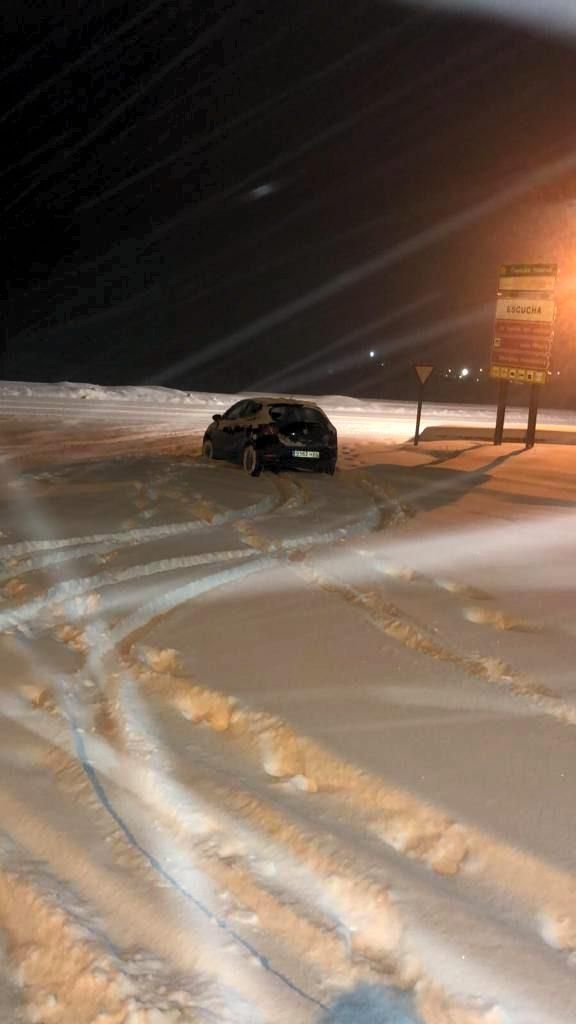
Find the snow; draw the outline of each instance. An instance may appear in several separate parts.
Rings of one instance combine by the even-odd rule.
[[[73,1024],[165,1024],[169,1022],[443,1024],[569,1024],[576,1014],[576,863],[573,822],[576,631],[573,624],[576,476],[572,444],[548,443],[527,451],[515,439],[494,450],[487,439],[493,408],[425,406],[425,435],[418,449],[410,444],[415,409],[408,403],[363,402],[338,396],[319,399],[339,430],[341,458],[335,478],[287,474],[249,479],[239,468],[199,458],[202,432],[211,415],[238,397],[175,392],[168,389],[0,384],[0,780],[0,1007],[2,1019]],[[575,414],[544,410],[540,423],[546,440],[572,442]],[[510,410],[512,431],[525,422],[526,410]]]

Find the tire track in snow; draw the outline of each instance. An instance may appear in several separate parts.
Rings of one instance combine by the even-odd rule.
[[[44,432],[38,432],[32,443],[28,436],[21,442],[11,440],[8,445],[0,446],[0,458],[15,465],[29,462],[32,450],[35,467],[42,460],[43,464],[53,464],[57,462],[92,461],[144,452],[166,453],[170,451],[182,452],[182,446],[186,444],[186,452],[198,451],[200,440],[193,426],[177,427],[172,423],[157,422],[148,429],[142,429],[143,424],[120,425],[112,429],[97,423],[92,433],[75,439],[70,437],[69,431],[60,432],[48,426]]]
[[[236,930],[229,926],[224,918],[216,914],[190,890],[180,883],[173,873],[167,870],[154,854],[141,843],[109,798],[108,794],[87,754],[84,739],[73,717],[69,712],[70,723],[73,731],[77,756],[94,791],[102,805],[108,812],[128,842],[145,860],[160,877],[212,923],[232,938],[234,942],[248,953],[271,975],[305,1001],[325,1010],[327,1006],[301,988],[280,970],[275,968],[266,957],[261,954],[252,943],[243,938]]]
[[[204,809],[216,831],[224,833],[224,843],[240,856],[237,849],[245,846],[250,862],[289,850],[318,881],[334,876],[341,880],[346,891],[359,887],[358,878],[341,862],[321,848],[315,848],[311,838],[302,835],[268,804],[255,799],[237,784],[238,779],[234,774],[234,784],[228,777],[226,786],[204,781],[211,793],[209,801],[199,796],[200,788],[194,787],[194,801],[204,801]],[[198,809],[190,806],[191,794],[184,784],[177,780],[177,767],[171,754],[164,754],[160,737],[153,735],[155,718],[146,706],[153,695],[172,706],[177,713],[198,723],[197,688],[191,691],[182,684],[185,680],[170,676],[172,685],[168,695],[162,683],[165,678],[153,670],[140,668],[131,662],[129,682],[123,675],[119,681],[119,695],[116,707],[127,749],[145,753],[159,786],[153,797],[164,810],[169,805],[195,815]],[[389,937],[382,948],[387,953],[398,944],[399,927],[387,892],[374,886],[360,886],[356,894],[357,903],[370,902],[380,917],[381,939],[387,931]],[[210,726],[225,740],[230,732],[235,733],[237,722],[232,701],[229,714],[222,714],[221,708],[210,715]],[[203,691],[205,714],[216,695]],[[275,843],[272,849],[262,844],[262,837]],[[282,887],[286,884],[283,870],[277,884]],[[350,922],[349,931],[359,930]],[[292,899],[296,895],[293,886],[290,890]],[[357,939],[361,947],[363,935]]]
[[[492,596],[472,586],[443,577],[431,577],[406,565],[399,565],[378,557],[374,558],[372,552],[357,548],[356,553],[361,557],[370,559],[370,566],[384,576],[407,583],[418,583],[447,592],[459,600],[467,600],[477,602],[462,608],[462,614],[468,621],[493,628],[497,631],[542,632],[542,626],[519,617],[510,615],[500,609],[477,603],[492,601]]]
[[[351,982],[370,975],[360,963],[350,964],[352,940],[343,941],[342,932],[349,936],[356,931],[355,952],[363,959],[372,957],[380,973],[389,970],[388,953],[397,942],[398,927],[386,891],[366,885],[361,893],[365,901],[370,897],[370,909],[346,897],[347,888],[355,886],[351,876],[347,886],[342,876],[345,871],[335,858],[323,857],[323,870],[335,874],[341,885],[341,894],[328,882],[328,893],[321,897],[322,886],[327,880],[318,871],[320,856],[304,858],[288,844],[275,842],[258,828],[247,827],[246,818],[230,810],[220,798],[206,800],[195,785],[193,792],[177,781],[171,757],[162,752],[161,744],[151,734],[151,726],[145,727],[142,720],[148,717],[132,682],[121,682],[117,711],[126,752],[138,758],[138,790],[143,800],[165,824],[171,835],[170,842],[181,846],[186,855],[193,853],[195,861],[212,880],[258,916],[258,926],[288,945],[291,957],[305,958],[323,977],[331,969]],[[379,946],[375,941],[376,932],[381,940]]]
[[[228,742],[238,743],[243,758],[248,750],[272,778],[293,778],[296,771],[314,782],[311,792],[320,791],[336,808],[336,821],[342,821],[342,808],[356,827],[364,829],[412,860],[427,862],[434,851],[434,834],[441,844],[443,832],[451,827],[450,819],[412,797],[338,760],[307,740],[297,736],[279,719],[237,705],[221,694],[200,688],[191,681],[137,669],[137,677],[145,695],[165,700],[192,721],[206,723]],[[472,878],[502,886],[503,881],[510,881],[521,906],[529,906],[540,893],[546,892],[548,901],[545,920],[562,925],[567,938],[571,898],[573,912],[576,907],[574,881],[518,852],[494,843],[489,837],[468,829],[465,870]],[[247,819],[250,828],[262,832],[274,841],[288,842],[293,854],[294,831],[282,816],[271,819],[268,810],[236,789],[227,794],[218,786],[217,802],[226,806],[233,818]],[[363,890],[346,886],[344,892],[349,923],[355,901]],[[333,912],[338,900],[338,882],[332,890],[329,885],[325,892]],[[347,857],[341,852],[338,878],[342,876]],[[174,793],[169,797],[160,789],[157,798],[173,803]],[[321,865],[324,869],[330,866],[323,846]],[[319,867],[318,858],[313,849],[309,854],[313,866]],[[381,817],[386,814],[386,833],[383,837]],[[154,662],[162,663],[162,652],[158,652]],[[403,832],[407,845],[397,842]],[[295,852],[299,858],[303,856],[300,844]],[[557,934],[551,944],[561,946]],[[443,873],[448,864],[435,866]],[[449,1019],[432,1015],[432,1021]],[[536,905],[537,914],[542,913],[542,906]],[[239,778],[233,768],[232,779]],[[358,928],[360,943],[364,936]],[[229,848],[225,857],[235,852]],[[295,792],[303,792],[298,785]]]
[[[475,587],[442,577],[430,577],[408,566],[400,566],[378,558],[374,560],[372,551],[357,550],[357,554],[371,559],[371,565],[384,575],[404,580],[408,582],[419,581],[450,593],[457,597],[481,602],[492,600],[491,596]],[[378,484],[364,475],[360,480],[361,487],[373,496],[383,513],[384,519],[382,527],[387,528],[404,524],[415,513],[399,501],[393,489]],[[502,611],[475,605],[463,609],[463,615],[470,621],[490,626],[499,631],[515,630],[531,632],[539,631],[539,626],[522,619],[509,615]]]
[[[17,964],[19,974],[26,987],[26,1000],[33,1020],[61,1017],[61,997],[66,992],[66,999],[76,1004],[78,1012],[78,1024],[88,1024],[100,1013],[103,1019],[124,1019],[129,1008],[127,994],[122,989],[119,973],[106,946],[102,942],[98,943],[94,934],[88,935],[85,920],[80,930],[77,910],[75,915],[67,914],[54,898],[42,892],[38,886],[20,877],[17,871],[0,864],[0,921],[9,938],[11,959]]]
[[[139,543],[163,539],[177,535],[193,533],[211,526],[227,525],[237,518],[251,518],[271,511],[277,506],[277,499],[272,496],[266,496],[258,502],[241,510],[231,510],[215,514],[209,522],[198,520],[147,527],[139,527],[126,530],[67,538],[56,538],[21,541],[0,547],[0,560],[36,553],[59,551],[63,549],[75,549],[71,557],[78,556],[86,546],[101,543],[121,544],[126,541],[130,543]]]
[[[333,807],[338,819],[338,808],[365,831],[400,855],[428,867],[433,873],[447,878],[460,874],[474,883],[486,884],[511,896],[530,923],[530,928],[550,945],[566,949],[576,948],[576,881],[572,876],[469,825],[460,822],[438,808],[327,751],[315,741],[297,734],[289,724],[270,714],[252,709],[216,691],[206,689],[185,676],[158,672],[143,667],[128,654],[125,665],[146,696],[162,700],[195,724],[203,723],[237,749],[243,759],[250,758],[269,778],[290,783],[294,794],[322,793],[323,802]],[[272,814],[241,796],[230,792],[223,799],[232,805],[234,814],[246,815],[249,823],[273,836],[286,827]]]
[[[381,516],[379,527],[383,529],[404,524],[413,514],[411,509],[399,500],[394,490],[375,483],[369,476],[362,475],[359,480],[360,487],[371,496],[380,512]]]
[[[428,630],[405,616],[401,610],[374,591],[363,590],[317,567],[308,548],[318,544],[317,536],[304,537],[295,542],[273,543],[263,536],[256,525],[239,523],[236,527],[245,541],[261,552],[272,552],[278,555],[286,554],[294,572],[309,584],[338,597],[361,612],[372,626],[403,646],[438,661],[444,661],[462,669],[467,676],[502,687],[515,696],[531,704],[544,714],[567,726],[576,726],[576,705],[572,705],[546,685],[492,656],[471,655],[454,650],[434,632]],[[323,534],[324,544],[343,539],[342,530]],[[290,559],[290,552],[300,551],[300,559]],[[353,537],[355,528],[347,533]]]
[[[81,558],[102,555],[141,544],[199,531],[211,526],[233,525],[236,520],[248,520],[272,513],[281,513],[288,509],[301,509],[307,500],[305,489],[290,481],[284,480],[277,486],[278,496],[266,496],[254,504],[238,510],[217,510],[200,495],[195,495],[197,518],[191,521],[146,527],[132,527],[126,530],[80,537],[40,540],[20,541],[0,547],[0,563],[11,563],[9,572],[0,573],[0,583],[37,570]],[[26,559],[22,559],[25,554],[31,555]]]
[[[289,731],[283,732],[280,724],[276,721],[265,721],[266,717],[258,715],[258,755],[261,759],[266,771],[274,777],[282,777],[287,774],[293,775],[294,771],[299,767],[301,777],[313,780],[316,786],[316,777],[313,772],[309,772],[306,761],[302,762],[302,751],[298,749],[302,741],[296,736],[296,742],[290,739]],[[341,781],[333,763],[325,774],[324,784],[333,788],[336,780]],[[204,709],[201,717],[210,722],[214,723],[216,719],[210,716],[206,717],[206,694],[203,695]],[[356,799],[352,803],[355,815],[358,809]],[[369,806],[373,808],[373,796],[371,793],[368,802]],[[472,1017],[467,1014],[460,1019],[472,1021]],[[340,777],[342,774],[342,765],[340,765]],[[436,1016],[429,1019],[436,1020]],[[191,717],[196,717],[194,712]],[[428,1015],[424,1018],[428,1021]]]
[[[499,686],[535,707],[542,713],[565,725],[576,726],[576,707],[565,701],[563,697],[535,679],[515,670],[511,666],[496,658],[462,653],[454,650],[435,633],[433,634],[405,617],[401,611],[374,591],[366,591],[354,586],[319,569],[309,559],[293,565],[294,570],[309,583],[328,593],[333,594],[360,611],[371,625],[406,648],[417,651],[435,660],[449,663],[463,670],[468,677]]]
[[[125,532],[81,538],[76,537],[57,540],[21,542],[0,549],[0,558],[18,555],[23,550],[34,550],[34,554],[23,563],[11,566],[12,571],[2,578],[9,580],[9,586],[18,587],[17,594],[24,594],[26,585],[21,582],[19,576],[38,569],[86,557],[124,550],[142,543],[195,532],[210,526],[219,526],[233,523],[238,517],[249,519],[273,510],[278,503],[273,496],[267,496],[258,502],[241,510],[216,511],[204,501],[198,507],[198,513],[206,517],[201,521],[197,520],[180,524],[170,524],[154,527],[133,528]],[[59,593],[69,597],[76,593],[81,594],[93,589],[88,581],[97,577],[88,577],[81,581],[65,581],[52,588],[49,599],[45,593],[34,601],[4,613],[5,618],[0,628],[11,628],[9,620],[12,616],[14,626],[31,620],[37,612],[41,612],[47,599],[59,601]],[[123,571],[117,571],[102,575],[102,585],[113,585]],[[173,559],[171,566],[165,570],[157,562],[154,571],[168,571],[179,568]],[[207,563],[220,560],[217,552],[212,556],[207,556]],[[190,566],[204,563],[193,561],[204,556],[191,556]],[[138,579],[138,573],[125,575],[124,579]],[[141,576],[151,575],[144,565]],[[71,613],[77,618],[79,613],[78,609],[72,609]],[[126,538],[120,549],[117,545],[121,538]],[[242,553],[238,553],[239,559],[247,556]],[[133,572],[132,568],[123,572]],[[180,568],[187,567],[181,563]]]
[[[134,580],[140,581],[151,576],[223,562],[240,561],[253,558],[255,553],[247,548],[164,559],[154,562],[148,562],[125,569],[121,569],[77,579],[70,579],[51,587],[39,597],[23,605],[0,614],[0,631],[22,625],[33,620],[52,606],[59,606],[58,617],[66,616],[79,617],[74,602],[77,598],[89,594],[95,594],[103,588]]]
[[[253,946],[227,925],[225,921],[212,911],[191,892],[180,883],[146,847],[141,844],[124,819],[112,804],[95,768],[88,757],[82,730],[78,726],[74,715],[72,693],[67,694],[67,716],[73,733],[77,757],[95,793],[103,807],[111,816],[129,843],[167,883],[219,928],[229,933],[236,942],[256,959],[265,970],[303,999],[322,1009],[328,1009],[321,1002],[298,987],[291,979],[275,968]],[[255,566],[242,566],[200,581],[190,583],[167,594],[130,616],[112,631],[110,635],[88,659],[88,668],[92,664],[98,671],[104,654],[120,642],[123,635],[127,635],[156,616],[197,594],[246,574],[246,570],[257,571],[266,566],[259,564]],[[275,564],[273,559],[257,560],[268,565]],[[253,557],[253,551],[246,551],[247,556]]]
[[[182,604],[223,585],[240,580],[246,576],[261,572],[278,565],[278,556],[275,546],[266,541],[264,545],[270,553],[262,558],[251,560],[246,564],[197,580],[193,580],[154,599],[120,621],[95,648],[88,663],[88,667],[95,670],[99,661],[130,636],[145,629],[154,619],[166,614]],[[279,547],[279,552],[306,547],[311,543],[329,544],[335,540],[339,541],[356,532],[365,530],[366,526],[374,523],[375,508],[371,507],[363,518],[350,524],[327,531],[294,539],[293,543]],[[237,515],[227,520],[237,531],[248,546],[248,551],[258,550],[260,535],[253,522],[262,507],[260,503],[250,509],[250,514]],[[253,512],[258,507],[258,513]]]
[[[215,843],[238,878],[239,866],[247,859],[249,863],[249,876],[256,876],[256,886],[240,874],[239,880],[241,897],[263,917],[260,923],[269,932],[277,932],[299,948],[304,941],[304,953],[314,934],[300,917],[292,918],[291,910],[300,906],[302,891],[306,893],[307,903],[332,920],[333,939],[325,924],[319,932],[322,950],[308,950],[308,958],[317,963],[327,955],[333,972],[344,951],[350,981],[375,973],[374,980],[380,983],[387,976],[388,982],[411,988],[418,983],[418,998],[424,1022],[430,1024],[455,1018],[464,1024],[492,1020],[497,1024],[498,1017],[464,1008],[454,997],[449,998],[400,943],[399,923],[390,914],[390,900],[385,888],[368,879],[359,877],[356,860],[341,848],[333,854],[327,851],[326,844],[308,837],[287,818],[284,809],[280,812],[238,789],[235,769],[234,783],[224,790],[222,786],[213,787],[212,798],[207,804],[202,796],[201,813],[213,835],[228,827],[225,837],[218,836]],[[156,778],[154,800],[160,806],[185,807],[187,790],[174,781],[174,764],[160,766],[161,779]],[[137,749],[142,739],[147,761],[157,759],[157,744],[141,734],[142,722],[132,718],[126,704],[120,701],[119,711]],[[285,892],[290,907],[277,903],[277,920],[266,915],[267,898],[261,888],[270,886],[270,874],[267,870],[271,856],[275,865],[273,894],[280,895]],[[180,711],[185,714],[184,706],[193,707],[195,701],[186,687],[182,685]],[[206,720],[224,737],[222,715],[216,712]],[[287,728],[269,716],[258,716],[274,724],[275,731]],[[198,789],[195,784],[193,818],[198,815]],[[181,837],[186,824],[182,821],[175,824],[175,834]],[[234,733],[237,724],[233,710],[228,728]],[[157,675],[157,696],[165,695]]]
[[[408,845],[386,842],[411,860],[427,862],[427,854],[433,854],[434,833],[438,842],[435,854],[449,859],[435,865],[440,874],[452,872],[449,862],[458,846],[462,851],[462,837],[451,833],[456,823],[422,802],[335,758],[307,739],[295,736],[289,726],[277,719],[242,706],[221,694],[194,686],[194,681],[146,672],[137,679],[147,696],[166,701],[194,722],[204,722],[214,729],[226,744],[235,743],[243,759],[249,751],[271,777],[296,780],[305,777],[314,783],[312,787],[296,785],[292,793],[322,792],[323,803],[330,799],[335,820],[342,823],[342,809],[355,827],[383,840],[377,819],[383,804],[387,806],[389,833],[403,831]],[[323,873],[332,868],[325,843],[321,842],[319,855],[315,846],[317,835],[307,851],[300,828],[286,819],[285,809],[271,811],[268,803],[243,792],[244,784],[237,766],[231,766],[228,786],[212,785],[213,804],[249,825],[247,836],[239,827],[225,856],[238,857],[238,843],[245,846],[251,860],[255,859],[249,836],[263,832],[265,836],[317,871],[320,883],[316,898],[325,897],[334,914],[341,896],[348,911],[339,917],[343,939],[349,929],[354,905],[359,906],[363,882],[357,879],[355,884],[344,881],[340,894],[337,880],[347,876],[347,863],[353,862],[355,872],[360,869],[356,859],[340,849],[338,876],[331,885]],[[465,832],[470,841],[463,867],[470,884],[474,885],[479,871],[477,862],[480,857],[489,864],[485,874],[479,873],[482,886],[490,880],[490,868],[504,866],[515,884],[514,893],[526,918],[526,931],[533,935],[532,950],[541,933],[526,908],[543,889],[548,893],[551,913],[554,904],[567,921],[567,899],[571,886],[573,910],[576,906],[574,881],[534,861],[531,869],[523,854],[499,844],[470,828]],[[424,1021],[447,1021],[456,1010],[450,999],[441,1015],[428,1009],[423,1016]],[[387,930],[370,932],[369,913],[364,922],[369,939],[382,941]],[[402,972],[408,963],[412,972],[417,969],[405,946],[401,955],[409,957],[397,967]],[[484,1020],[484,1015],[470,1016],[461,1009],[455,1020]],[[415,812],[425,815],[426,826],[419,836]],[[419,991],[425,1007],[431,1005],[424,996],[424,976],[420,974]],[[206,812],[214,821],[221,813],[210,806]],[[363,937],[361,926],[357,929],[360,949]],[[502,876],[496,872],[496,882],[502,887]],[[314,889],[307,898],[314,905]],[[300,796],[307,803],[315,797]],[[389,962],[394,976],[394,957]],[[363,953],[371,963],[369,949]],[[403,803],[406,813],[401,825]],[[445,849],[440,849],[444,832]],[[387,949],[385,940],[379,954]],[[193,785],[196,800],[199,790]],[[522,881],[516,878],[520,869]]]
[[[494,659],[463,655],[450,649],[413,622],[402,618],[400,610],[372,592],[364,592],[315,568],[310,553],[296,562],[290,561],[292,569],[310,583],[338,596],[364,613],[370,623],[404,645],[436,659],[447,661],[462,668],[474,678],[506,686],[518,697],[527,698],[546,713],[566,724],[576,724],[576,710],[562,704],[562,699]],[[469,853],[461,826],[446,821],[423,833],[405,822],[398,830],[400,822],[395,814],[391,826],[379,827],[380,837],[403,853],[419,856],[418,849],[423,848],[426,862],[441,874],[457,874]],[[485,840],[481,833],[467,829],[475,838],[474,849],[482,850],[492,884],[499,885],[499,870],[507,876],[507,887],[520,894],[523,900],[533,904],[531,885],[543,874],[551,890],[558,894],[566,884],[568,877],[556,874],[536,859],[523,857],[519,863],[506,847]],[[576,892],[572,898],[575,905],[567,916],[557,902],[554,912],[547,914],[539,927],[547,942],[569,948],[576,947]],[[306,781],[308,777],[301,765],[298,744],[291,729],[282,725],[279,732],[288,737],[281,754],[279,776],[296,776]],[[247,541],[262,552],[277,550],[249,523]],[[515,869],[527,865],[528,885],[514,884]],[[312,776],[311,789],[315,790],[318,781]],[[332,770],[338,777],[338,769],[335,763]],[[538,905],[534,910],[537,916],[541,911]],[[240,523],[240,533],[246,534]]]
[[[262,797],[262,785],[255,785],[254,773],[247,773],[248,765],[239,760],[230,762],[228,747],[234,727],[233,720],[228,732],[222,734],[220,756],[216,756],[212,748],[204,752],[194,744],[194,760],[206,758],[205,778],[194,779],[193,793],[208,799],[208,814],[217,818],[219,808],[224,807],[232,821],[240,821],[245,828],[237,828],[232,843],[232,855],[239,845],[253,859],[253,836],[262,836],[274,845],[271,854],[274,878],[281,877],[280,888],[286,887],[282,853],[287,846],[291,856],[310,867],[319,884],[317,888],[304,876],[299,885],[312,905],[319,900],[320,907],[338,918],[340,931],[352,958],[354,950],[373,964],[385,957],[392,981],[404,988],[413,986],[416,980],[424,1021],[469,1020],[468,1015],[456,1017],[453,999],[446,1001],[411,954],[409,942],[399,942],[388,922],[377,913],[378,893],[382,894],[384,915],[390,886],[404,868],[388,858],[383,860],[374,847],[366,844],[371,816],[358,813],[357,805],[348,808],[345,819],[335,794],[328,816],[324,792],[320,814],[314,797],[304,797],[302,787],[275,786]],[[442,903],[444,916],[454,897],[410,870],[405,875],[404,883],[411,891],[417,878],[421,898]],[[158,678],[156,686],[141,680],[145,693],[172,702],[175,692],[168,680]],[[538,945],[532,921],[527,917],[524,942],[533,959],[538,957]],[[573,898],[575,891],[573,879],[566,889],[566,879],[556,872],[555,897],[560,907],[571,884]],[[460,893],[456,898],[462,911],[468,915],[472,934],[476,906]],[[524,877],[527,893],[531,896],[545,884],[543,876]],[[494,919],[494,942],[500,941],[499,928],[509,933],[509,923]],[[515,862],[506,865],[513,876],[522,862],[517,851],[513,851]],[[442,1001],[444,1012],[429,1010],[429,999]],[[189,775],[189,756],[181,753],[181,766]],[[400,921],[405,925],[406,909],[400,900]],[[170,728],[172,755],[174,734]],[[378,882],[373,878],[376,863]],[[480,897],[485,904],[485,891]],[[433,933],[428,941],[436,941]]]
[[[358,534],[362,535],[377,528],[379,520],[379,513],[375,506],[370,506],[362,515],[345,524],[308,533],[303,533],[297,537],[275,541],[265,537],[255,524],[249,521],[240,520],[233,524],[245,543],[258,550],[270,553],[280,557],[289,553],[303,552],[310,548],[319,547],[340,543]]]
[[[344,988],[363,978],[381,984],[387,974],[392,981],[392,969],[387,953],[392,941],[380,942],[387,930],[394,936],[398,925],[391,924],[389,899],[384,889],[369,883],[359,883],[337,858],[332,859],[320,850],[304,859],[299,849],[295,860],[291,849],[278,844],[277,837],[259,834],[237,810],[206,803],[195,786],[192,793],[176,781],[170,766],[163,765],[149,733],[143,733],[140,715],[131,713],[125,689],[118,710],[122,734],[121,749],[128,760],[118,773],[123,782],[148,809],[142,816],[162,820],[169,832],[168,846],[172,852],[181,848],[187,859],[193,854],[195,867],[243,906],[253,908],[259,919],[257,924],[286,945],[291,957],[304,958],[323,980],[328,972],[341,978],[340,987]],[[267,869],[272,858],[282,858],[282,876],[272,879]],[[308,879],[305,904],[299,899],[303,872]],[[85,806],[86,798],[75,782],[74,795]],[[327,891],[323,894],[324,872],[335,873],[333,881],[327,880]],[[242,923],[247,915],[231,910],[226,913]],[[248,851],[245,857],[239,848],[244,845]]]
[[[118,642],[121,635],[126,631],[132,632],[140,625],[144,624],[149,620],[150,614],[156,615],[184,599],[189,599],[190,595],[190,586],[183,588],[177,588],[176,592],[165,596],[159,606],[156,601],[153,608],[149,607],[134,616],[130,616],[127,621],[123,622],[118,629],[114,631],[113,643]],[[217,585],[236,577],[237,573],[226,573],[222,574],[217,574],[215,579],[204,581],[201,590],[205,589],[206,586]],[[89,770],[89,764],[85,756],[80,758],[83,764],[84,769],[87,773],[93,785],[95,785],[97,781],[96,777],[91,777]],[[258,560],[263,563],[261,566],[263,568],[275,563],[272,559]],[[75,731],[76,740],[79,745],[84,743],[81,733]],[[99,795],[101,799],[104,799],[105,793],[100,791]],[[102,650],[100,650],[97,656],[99,660],[102,655]],[[246,554],[253,555],[253,551],[250,551]],[[90,581],[91,585],[95,582],[92,578]],[[87,581],[82,581],[82,586]],[[107,808],[110,813],[110,806]]]
[[[285,474],[280,474],[275,479],[275,483],[283,499],[283,503],[281,507],[283,512],[299,512],[305,507],[309,500],[308,492],[300,482]]]
[[[238,1003],[246,999],[234,984],[234,971],[238,977],[238,964],[228,964],[223,950],[217,972],[200,956],[185,953],[179,972],[147,944],[153,935],[160,940],[154,945],[167,949],[177,941],[183,945],[188,937],[180,926],[180,935],[169,934],[171,926],[156,918],[146,898],[131,894],[130,905],[143,927],[144,947],[123,949],[110,941],[96,907],[80,897],[78,887],[47,867],[46,863],[4,833],[0,837],[0,921],[9,941],[10,956],[23,983],[28,1012],[32,1020],[72,1021],[76,1024],[137,1021],[142,1024],[188,1019],[200,1022],[227,1020],[225,994]],[[123,906],[127,893],[92,864],[90,874],[93,895],[97,884],[100,901],[106,893],[113,907]],[[259,1016],[255,1005],[240,1019],[247,1024]],[[80,890],[85,889],[88,877],[84,867]]]
[[[191,866],[189,853],[179,859],[175,834],[159,842],[157,828],[146,828],[142,842],[108,793],[102,778],[138,801],[135,830],[142,832],[142,821],[149,821],[151,808],[146,764],[140,760],[135,767],[129,758],[138,752],[128,749],[122,757],[98,739],[89,737],[75,720],[71,707],[73,698],[68,685],[65,696],[66,710],[55,704],[53,710],[66,725],[72,743],[69,753],[65,742],[61,749],[55,748],[56,783],[68,790],[84,815],[105,812],[114,823],[101,836],[113,852],[115,862],[126,867],[127,875],[119,877],[93,859],[87,874],[84,847],[75,847],[73,838],[66,833],[62,836],[47,819],[33,815],[0,786],[0,806],[17,824],[18,841],[51,863],[59,865],[105,915],[110,908],[125,907],[130,919],[137,923],[139,932],[158,949],[190,949],[190,954],[184,953],[185,969],[201,972],[205,990],[209,985],[238,987],[237,997],[246,1000],[259,997],[241,1020],[246,1024],[261,1019],[260,995],[268,1005],[264,1019],[273,1019],[277,994],[263,991],[260,969],[264,969],[272,979],[315,1007],[325,1008],[321,1002],[303,991],[223,917],[218,892],[227,875],[209,869],[210,863],[206,857],[195,857]],[[158,902],[166,887],[193,907],[196,917],[186,923],[167,906],[159,913]],[[200,926],[202,919],[209,921],[218,931],[205,933]],[[232,952],[236,946],[245,956],[241,966]],[[202,891],[202,898],[195,896],[192,886]],[[224,1013],[215,1017],[218,1021],[230,1018]],[[156,886],[156,893],[150,893],[150,886]],[[214,948],[214,934],[219,948]],[[165,806],[161,818],[169,811]]]
[[[72,725],[78,757],[81,762],[83,769],[102,805],[113,817],[117,825],[124,833],[126,839],[150,864],[163,878],[185,897],[193,902],[195,906],[208,916],[211,921],[223,928],[224,924],[189,892],[182,887],[178,883],[146,849],[140,845],[123,820],[117,813],[108,798],[87,756],[82,731],[75,723],[72,717]],[[228,928],[228,932],[249,952],[257,959],[261,966],[300,996],[317,1006],[322,1007],[321,1003],[297,987],[291,980],[275,969],[246,942]],[[244,557],[252,558],[255,554],[250,549],[242,553]],[[87,581],[69,581],[78,588],[78,583],[82,589]],[[100,579],[100,583],[107,583],[116,581],[109,578]],[[73,715],[71,708],[71,694],[68,698],[69,708],[69,716]],[[262,501],[252,509],[259,512],[262,508]],[[94,579],[90,579],[90,586],[94,584]],[[56,592],[61,594],[62,586]],[[197,564],[198,560],[196,556],[193,561]],[[162,607],[167,603],[163,600]],[[247,510],[242,510],[245,516]],[[226,514],[226,519],[231,517]]]
[[[129,637],[141,631],[155,619],[159,618],[180,605],[223,585],[263,571],[274,566],[277,562],[273,557],[251,559],[245,564],[199,579],[191,581],[181,586],[170,590],[139,608],[124,618],[116,625],[94,646],[87,663],[87,670],[97,671],[100,664],[105,657],[111,653]]]

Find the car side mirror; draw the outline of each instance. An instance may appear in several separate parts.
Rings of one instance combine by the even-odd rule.
[[[214,414],[212,418],[214,422],[219,423],[222,418],[221,414]]]

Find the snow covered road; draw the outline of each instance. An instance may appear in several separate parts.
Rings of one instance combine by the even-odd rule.
[[[571,446],[494,449],[480,441],[431,441],[411,449],[412,407],[334,399],[324,404],[341,433],[341,468],[334,478],[285,474],[249,479],[239,468],[198,459],[201,433],[211,413],[231,399],[166,392],[7,385],[0,389],[0,714],[0,908],[3,1020],[71,1024],[155,1024],[162,1022],[424,1022],[428,1024],[567,1024],[576,1018],[575,654],[576,461]],[[491,409],[436,409],[428,415],[437,424],[490,422]],[[401,989],[405,1017],[386,1015]],[[551,412],[546,421],[569,429],[573,418]],[[341,1002],[351,993],[360,1008],[352,1018]]]

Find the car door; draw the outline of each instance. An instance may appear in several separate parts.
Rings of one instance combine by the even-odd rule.
[[[250,400],[246,400],[240,403],[233,421],[233,425],[230,435],[230,453],[229,457],[237,460],[241,459],[243,450],[251,427],[254,414],[255,403]]]
[[[240,423],[240,417],[243,410],[247,404],[246,400],[242,400],[231,407],[223,416],[219,424],[219,430],[218,443],[220,455],[230,459],[237,457],[239,444],[238,439],[238,433],[241,428]]]

